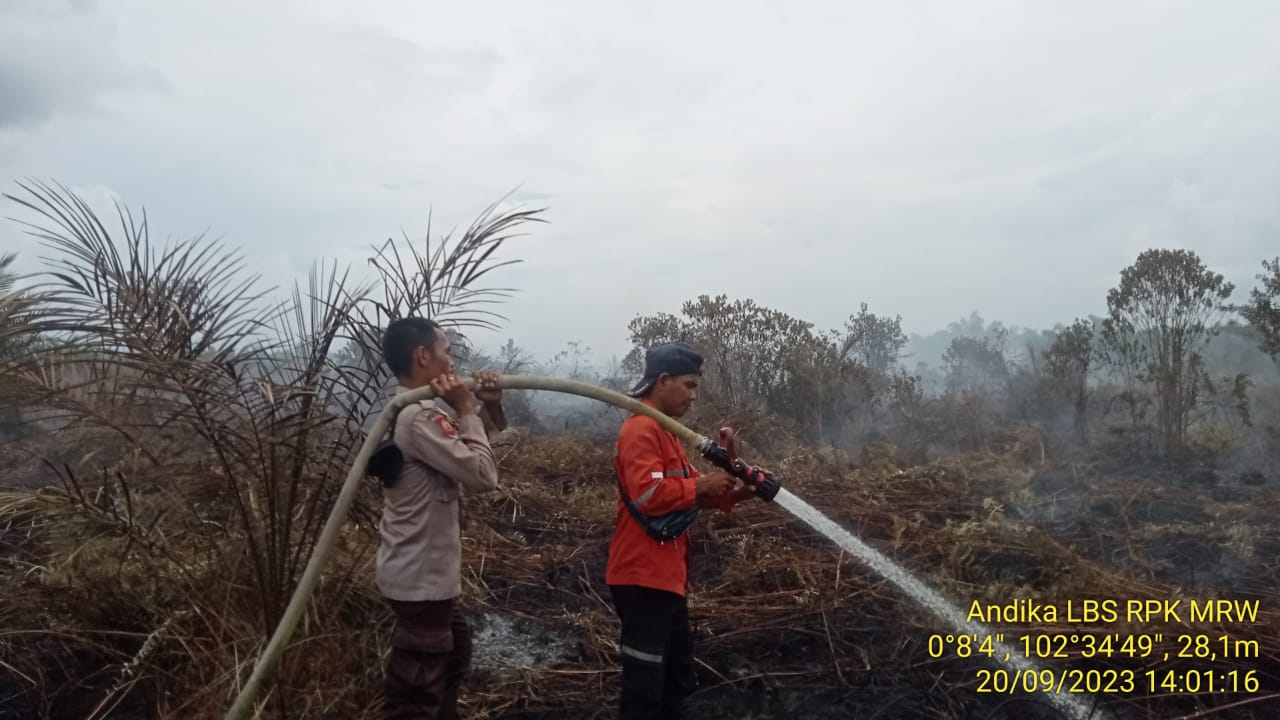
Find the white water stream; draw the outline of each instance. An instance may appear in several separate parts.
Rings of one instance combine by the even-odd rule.
[[[966,620],[966,614],[933,589],[927,586],[908,571],[846,530],[816,509],[784,488],[779,491],[774,501],[816,530],[862,561],[948,625],[956,635],[978,636],[975,647],[986,638],[992,638],[993,659],[998,659],[1016,673],[1036,673],[1042,670],[1022,654],[1004,643],[995,642],[995,633],[983,624]],[[1073,720],[1089,720],[1102,716],[1101,710],[1093,710],[1083,695],[1058,693],[1052,688],[1045,693],[1047,702]]]

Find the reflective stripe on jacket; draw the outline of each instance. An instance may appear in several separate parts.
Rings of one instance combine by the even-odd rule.
[[[680,441],[651,418],[644,415],[634,415],[624,421],[617,441],[614,460],[617,477],[623,489],[642,514],[655,515],[693,507],[697,502],[695,488],[699,472],[692,466]],[[611,585],[637,585],[685,595],[687,590],[688,531],[665,543],[650,537],[628,512],[619,493],[615,529],[610,548],[605,582]]]

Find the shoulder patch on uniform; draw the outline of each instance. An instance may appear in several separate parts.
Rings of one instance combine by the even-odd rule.
[[[447,416],[443,414],[439,414],[432,418],[435,423],[440,426],[444,433],[448,436],[453,437],[458,435],[457,431],[453,424]]]

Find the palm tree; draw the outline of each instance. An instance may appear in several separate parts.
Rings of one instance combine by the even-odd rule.
[[[390,377],[378,358],[381,329],[398,316],[427,315],[458,331],[495,326],[502,317],[489,307],[511,291],[480,285],[500,263],[495,254],[521,224],[540,221],[539,210],[500,211],[494,203],[455,241],[449,236],[386,242],[372,249],[373,280],[359,283],[349,270],[321,262],[313,266],[308,283],[279,298],[263,287],[239,254],[204,236],[162,244],[152,242],[148,218],[118,206],[112,231],[84,201],[64,186],[20,182],[21,193],[6,196],[33,217],[22,225],[52,253],[39,294],[39,311],[7,333],[12,339],[48,338],[38,371],[21,375],[29,392],[41,398],[40,413],[49,433],[79,433],[73,447],[94,457],[90,467],[111,466],[117,500],[109,513],[86,505],[70,467],[57,471],[68,488],[65,502],[89,521],[116,523],[120,557],[150,564],[165,589],[134,604],[147,612],[143,636],[179,616],[185,637],[201,638],[205,649],[186,658],[189,685],[173,688],[171,714],[180,715],[217,703],[230,692],[247,649],[269,636],[295,587],[354,454],[364,440],[364,419],[380,408]],[[360,570],[372,544],[376,495],[356,506],[348,557],[336,566],[324,601],[341,605],[360,593]],[[318,690],[314,669],[287,661],[276,676],[281,717],[289,700]],[[174,668],[166,666],[150,679],[175,683]],[[144,498],[133,488],[138,477],[155,488]],[[339,352],[345,340],[360,352]],[[223,677],[222,685],[197,680]]]
[[[0,255],[0,362],[9,359],[16,343],[16,337],[20,334],[15,326],[27,301],[25,295],[16,289],[18,275],[10,269],[17,256],[14,252]]]

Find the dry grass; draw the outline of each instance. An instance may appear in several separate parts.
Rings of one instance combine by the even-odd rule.
[[[135,702],[165,717],[219,716],[280,617],[364,432],[362,424],[380,405],[391,383],[376,348],[381,329],[396,317],[425,312],[458,328],[491,326],[499,316],[487,306],[508,293],[479,285],[499,265],[493,253],[525,223],[539,221],[536,211],[500,212],[492,205],[454,242],[447,236],[375,246],[371,263],[381,282],[360,286],[336,266],[315,265],[308,284],[279,299],[259,287],[240,256],[206,237],[153,243],[147,218],[119,207],[113,231],[66,187],[20,182],[21,194],[8,197],[28,219],[20,223],[49,250],[44,283],[31,289],[20,314],[6,314],[0,340],[25,352],[0,358],[0,408],[23,419],[24,440],[9,452],[1,516],[5,629],[0,637],[8,676],[0,677],[0,707],[24,717],[117,717]],[[368,581],[378,497],[370,491],[353,508],[351,529],[323,581],[296,652],[287,657],[266,708],[275,717],[358,717],[367,712],[378,672],[376,635],[363,632],[382,618]]]
[[[40,350],[0,369],[0,402],[17,398],[30,423],[24,440],[0,447],[7,489],[0,498],[0,718],[220,718],[260,652],[306,561],[368,416],[387,386],[372,343],[388,318],[422,310],[484,326],[490,316],[474,306],[495,292],[469,286],[494,266],[490,255],[530,213],[484,215],[451,251],[435,240],[402,252],[392,243],[377,250],[373,265],[383,276],[381,298],[347,285],[347,275],[318,267],[309,289],[257,314],[258,290],[238,275],[237,259],[201,239],[157,247],[150,243],[145,219],[120,212],[121,239],[113,239],[83,203],[63,190],[36,185],[18,203],[38,215],[32,229],[58,256],[53,283],[4,338],[41,338]],[[1259,642],[1263,701],[1225,695],[1190,698],[1158,693],[1117,698],[1138,717],[1274,717],[1280,674],[1280,621],[1275,613],[1278,497],[1269,487],[1205,489],[1139,469],[1049,468],[1038,435],[982,429],[982,453],[919,466],[880,446],[849,464],[826,452],[760,445],[778,455],[757,459],[783,473],[793,491],[965,605],[971,600],[1196,597],[1241,588],[1262,597],[1264,613],[1255,625],[1212,629]],[[694,530],[691,577],[703,691],[692,702],[701,717],[1039,717],[1029,705],[999,708],[974,691],[976,662],[927,656],[927,637],[945,628],[893,588],[775,506],[753,503],[728,516],[708,515]],[[551,665],[480,667],[464,701],[471,718],[611,717],[618,645],[603,572],[616,504],[609,444],[570,436],[539,438],[516,435],[502,448],[503,489],[467,502],[465,600],[471,609],[525,621],[539,629],[519,642],[544,648],[566,638],[569,648]],[[263,718],[376,718],[388,619],[371,583],[379,488],[367,485],[264,703]],[[1182,557],[1198,558],[1203,587],[1192,587],[1175,565]],[[1118,657],[1110,664],[1141,669],[1150,664]],[[751,434],[739,448],[754,460]]]
[[[769,704],[758,692],[772,692],[774,708],[789,688],[848,689],[879,685],[884,693],[916,694],[915,717],[965,717],[980,711],[972,663],[928,659],[925,638],[947,629],[889,585],[774,506],[749,505],[730,516],[712,516],[697,530],[692,562],[695,591],[690,605],[700,629],[700,656],[709,692],[742,712]],[[784,464],[791,489],[961,602],[1004,603],[1017,596],[1057,603],[1088,598],[1185,598],[1213,596],[1213,589],[1179,588],[1150,575],[1143,562],[1106,563],[1070,548],[1068,541],[1007,517],[1004,505],[1019,498],[1040,456],[1012,440],[1003,453],[968,456],[949,463],[913,468],[886,449],[867,454],[856,467],[836,467],[816,455],[801,455]],[[607,448],[583,446],[558,438],[522,447],[508,461],[504,492],[473,502],[467,596],[472,605],[527,615],[571,633],[578,643],[577,655],[550,669],[493,674],[476,684],[469,701],[477,717],[517,717],[596,712],[609,697],[616,668],[616,628],[602,580],[614,504]],[[1280,666],[1280,619],[1264,600],[1261,622],[1248,626],[1198,625],[1193,632],[1257,640],[1263,656],[1254,661],[1217,662],[1215,667],[1259,668],[1265,690]],[[1203,698],[1196,703],[1165,694],[1126,699],[1138,717],[1165,717],[1227,705],[1233,698]],[[1093,632],[1162,632],[1165,639],[1151,648],[1157,654],[1180,651],[1175,635],[1189,628],[1121,624],[1086,628]],[[1151,663],[1115,658],[1081,667],[1148,668]],[[1081,632],[1063,617],[1059,623],[1019,630],[1023,632]],[[1249,706],[1266,716],[1266,702]]]
[[[263,641],[250,603],[251,571],[233,537],[201,531],[170,493],[135,494],[117,480],[112,507],[74,482],[38,493],[12,492],[0,498],[6,572],[14,588],[3,603],[5,660],[26,705],[42,717],[82,717],[97,705],[138,703],[165,717],[218,717]],[[870,703],[893,703],[919,717],[985,717],[973,678],[976,663],[928,658],[925,638],[946,629],[896,590],[775,506],[750,503],[729,516],[713,515],[701,521],[694,535],[691,609],[697,625],[704,691],[698,700],[740,712],[812,700],[836,708],[860,696]],[[503,460],[503,489],[467,502],[465,599],[471,609],[528,619],[547,635],[572,638],[570,651],[558,662],[544,667],[481,667],[464,702],[472,718],[607,716],[617,673],[617,627],[602,578],[615,510],[610,447],[569,437],[516,437],[497,449]],[[1103,563],[1069,547],[1068,541],[1009,518],[1007,504],[1024,495],[1033,468],[1013,445],[1005,453],[966,457],[944,464],[913,467],[885,448],[866,453],[856,465],[838,466],[818,455],[798,453],[774,465],[785,470],[789,488],[960,601],[1006,602],[1015,595],[1043,599],[1200,597],[1201,592],[1173,587],[1146,573],[1143,563]],[[288,717],[375,717],[387,618],[371,585],[372,528],[353,523],[277,680],[275,712]],[[1256,626],[1196,628],[1259,641],[1264,657],[1239,665],[1260,668],[1274,683],[1280,647],[1280,617],[1268,610]],[[1158,695],[1128,700],[1143,718],[1198,710],[1194,702]],[[1171,627],[1161,627],[1167,640],[1156,649],[1178,651]],[[1081,631],[1062,622],[1036,631]],[[1143,662],[1112,659],[1113,666],[1143,668]],[[1205,709],[1233,700],[1202,698]],[[370,485],[366,502],[377,503],[377,489]]]

